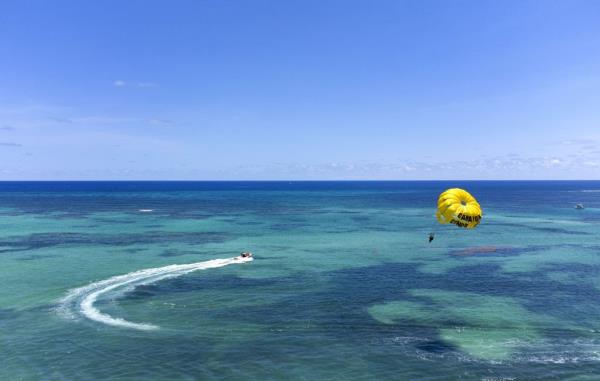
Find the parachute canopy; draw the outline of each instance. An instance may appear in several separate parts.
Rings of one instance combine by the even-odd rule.
[[[482,211],[480,206],[476,199],[471,194],[464,190],[459,188],[451,188],[440,194],[438,201],[438,209],[436,213],[437,220],[442,224],[452,223],[459,227],[471,229],[476,227],[479,224],[482,217]]]

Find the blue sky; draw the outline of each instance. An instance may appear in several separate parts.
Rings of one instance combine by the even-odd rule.
[[[0,179],[125,179],[512,179],[600,179],[600,1],[325,1],[225,1],[42,1],[4,0],[0,4]]]

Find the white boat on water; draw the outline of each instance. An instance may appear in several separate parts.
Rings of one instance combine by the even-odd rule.
[[[253,254],[250,252],[245,251],[240,254],[240,256],[233,258],[236,260],[244,259],[248,259],[252,258],[253,260]]]

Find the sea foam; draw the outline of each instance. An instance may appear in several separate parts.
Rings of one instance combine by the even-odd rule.
[[[63,317],[74,319],[80,316],[104,324],[117,327],[141,330],[155,330],[160,328],[156,325],[145,323],[137,323],[128,321],[121,318],[113,317],[97,309],[94,304],[101,296],[110,292],[128,287],[128,291],[138,286],[152,284],[165,279],[178,277],[195,271],[221,267],[233,264],[238,264],[252,261],[253,258],[236,257],[225,259],[217,259],[196,263],[166,266],[141,270],[95,282],[88,285],[70,290],[65,297],[60,300],[58,311]]]

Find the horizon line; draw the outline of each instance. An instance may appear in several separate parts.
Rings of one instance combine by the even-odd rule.
[[[291,179],[283,180],[270,179],[218,180],[205,180],[159,179],[126,180],[120,179],[95,179],[91,180],[79,179],[65,179],[43,180],[38,179],[16,180],[0,180],[0,183],[33,182],[283,182],[373,182],[457,182],[461,181],[472,182],[504,182],[515,181],[538,182],[563,181],[600,181],[600,179],[323,179],[317,180],[303,179],[297,180]]]

